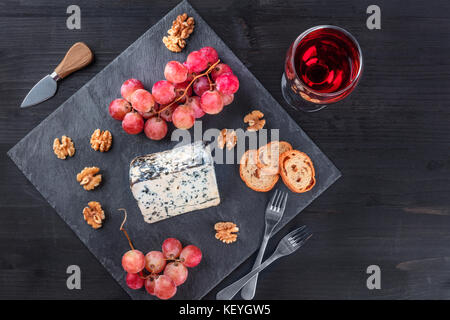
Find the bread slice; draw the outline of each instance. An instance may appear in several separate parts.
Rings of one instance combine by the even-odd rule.
[[[272,175],[268,175],[261,172],[256,163],[257,150],[249,150],[245,152],[240,161],[240,167],[239,169],[241,178],[250,189],[260,192],[266,192],[271,190],[275,185],[279,179],[279,174]]]
[[[316,181],[315,178],[315,170],[312,162],[310,158],[304,153],[297,150],[291,150],[283,153],[280,157],[280,170],[281,176],[283,181],[290,190],[297,193],[301,193],[306,192],[310,190],[314,187]]]
[[[259,148],[257,155],[257,165],[263,173],[271,175],[279,173],[279,158],[281,154],[285,152],[293,149],[291,145],[287,142],[283,141],[272,141],[266,145]]]

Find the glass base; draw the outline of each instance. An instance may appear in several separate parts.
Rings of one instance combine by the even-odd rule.
[[[293,93],[292,92],[290,88],[287,84],[286,78],[284,73],[283,73],[281,81],[281,88],[282,94],[286,102],[292,107],[297,110],[300,110],[306,112],[315,112],[321,110],[327,106],[328,105],[320,105],[309,102],[301,98],[297,95]]]

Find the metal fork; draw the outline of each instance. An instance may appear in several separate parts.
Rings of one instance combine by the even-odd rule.
[[[288,193],[276,190],[273,195],[267,206],[265,214],[265,230],[264,235],[259,252],[256,259],[252,269],[253,270],[258,267],[261,263],[264,255],[267,244],[272,235],[272,233],[277,224],[281,221],[286,205],[287,201]],[[250,300],[254,298],[258,277],[257,273],[243,288],[241,292],[242,298],[246,300]]]
[[[272,255],[258,267],[254,269],[244,277],[217,293],[216,299],[221,300],[231,300],[239,291],[243,286],[249,282],[254,275],[260,272],[276,260],[282,257],[293,253],[297,250],[304,245],[304,244],[312,235],[312,234],[305,225],[297,229],[296,229],[284,237],[279,243],[276,249]]]

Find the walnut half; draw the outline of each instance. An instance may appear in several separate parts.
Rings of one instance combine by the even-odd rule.
[[[84,219],[87,223],[95,229],[102,227],[102,223],[105,218],[105,214],[102,208],[100,203],[95,201],[88,202],[88,206],[83,209],[83,213]]]
[[[163,42],[170,51],[175,52],[181,52],[186,45],[185,39],[187,39],[193,31],[195,26],[195,22],[193,17],[189,17],[186,13],[181,14],[183,15],[178,15],[176,19],[172,23],[172,27],[168,31],[168,36],[163,37]]]
[[[248,123],[249,127],[248,126],[247,131],[257,131],[263,128],[267,120],[261,119],[265,116],[264,115],[261,111],[257,110],[255,110],[245,116],[244,119],[244,123]]]
[[[91,146],[94,150],[102,152],[107,152],[110,148],[112,144],[112,136],[110,132],[108,130],[102,131],[100,129],[96,129],[93,133],[90,140]]]
[[[220,149],[224,149],[225,145],[228,150],[229,150],[233,149],[237,142],[237,137],[236,132],[232,129],[222,129],[217,139],[218,146]]]
[[[215,224],[214,228],[216,231],[216,236],[215,234],[216,239],[217,239],[227,244],[234,243],[237,239],[237,234],[236,234],[239,230],[239,229],[235,223],[229,222],[219,222]]]
[[[54,138],[53,148],[54,152],[59,159],[64,159],[68,156],[72,157],[75,153],[75,150],[73,142],[70,137],[63,135],[60,142],[59,138]]]
[[[102,175],[100,174],[96,174],[101,170],[97,167],[86,167],[78,174],[77,175],[77,181],[82,185],[85,190],[92,190],[99,185],[102,180]]]

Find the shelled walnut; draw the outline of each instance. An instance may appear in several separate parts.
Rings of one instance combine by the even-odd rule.
[[[97,229],[101,227],[102,227],[103,220],[105,219],[105,214],[102,208],[100,203],[95,201],[88,202],[88,206],[83,209],[83,213],[84,219],[92,228]]]
[[[56,156],[60,159],[64,159],[68,156],[72,157],[75,153],[75,150],[73,142],[70,137],[63,135],[60,142],[59,138],[55,138],[53,144],[53,149]]]
[[[110,132],[108,130],[102,131],[100,129],[96,129],[91,136],[90,142],[93,149],[97,151],[103,152],[107,152],[110,148],[112,144],[112,136]]]
[[[193,17],[189,17],[186,13],[181,14],[183,15],[178,15],[176,19],[172,23],[172,27],[168,31],[168,36],[163,37],[163,42],[170,51],[175,52],[181,52],[186,45],[185,39],[187,39],[193,31],[195,26],[195,22]]]
[[[249,127],[248,126],[247,131],[257,131],[263,128],[267,120],[263,119],[264,115],[261,111],[257,110],[255,110],[245,116],[244,119],[244,123],[248,123]]]
[[[100,174],[96,174],[101,170],[97,167],[86,167],[78,174],[77,175],[77,181],[82,185],[85,190],[92,190],[99,185],[102,180],[102,175]]]
[[[237,234],[236,234],[239,230],[239,229],[235,223],[229,222],[219,222],[215,224],[214,228],[216,231],[216,236],[215,234],[216,239],[217,239],[227,244],[234,243],[237,239]]]
[[[225,145],[228,150],[229,150],[233,149],[237,142],[237,137],[236,132],[232,129],[222,129],[217,139],[218,146],[220,149],[224,149]]]

